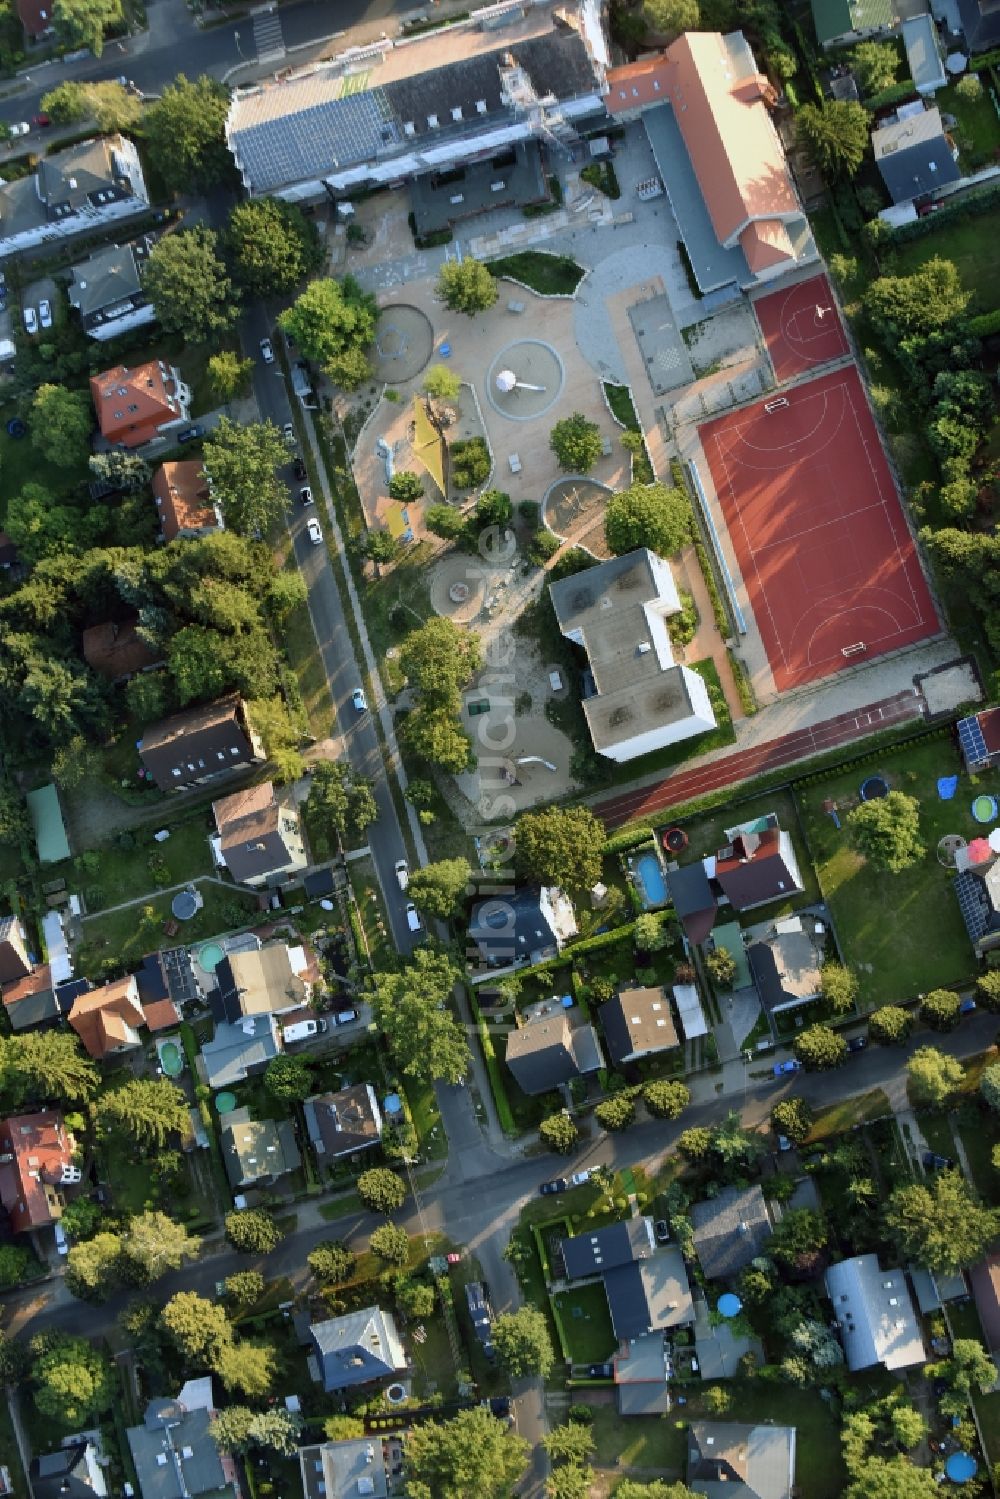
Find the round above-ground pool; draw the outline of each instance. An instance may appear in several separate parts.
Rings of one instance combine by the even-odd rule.
[[[234,1111],[237,1105],[237,1100],[235,1094],[229,1091],[224,1091],[217,1094],[215,1100],[215,1104],[217,1112],[220,1116]]]
[[[225,957],[225,953],[221,944],[216,942],[205,943],[198,953],[198,963],[203,972],[210,975],[214,973],[217,967]]]
[[[667,899],[667,891],[664,877],[659,860],[654,854],[643,854],[636,859],[633,869],[634,876],[642,894],[644,907],[649,908],[665,904]]]
[[[972,815],[978,823],[983,824],[993,821],[997,815],[997,802],[993,796],[986,794],[981,794],[976,796],[972,804]]]
[[[185,1063],[183,1052],[177,1042],[171,1039],[165,1039],[157,1042],[157,1050],[161,1067],[166,1077],[175,1078],[183,1072]]]
[[[885,797],[889,791],[889,784],[882,774],[873,774],[866,778],[860,787],[859,796],[864,803]]]
[[[978,1465],[972,1455],[964,1451],[960,1451],[949,1455],[945,1465],[945,1473],[950,1481],[960,1484],[968,1482],[977,1474]]]
[[[723,1317],[730,1318],[738,1316],[742,1310],[742,1303],[739,1297],[732,1293],[725,1293],[718,1299],[717,1310]]]

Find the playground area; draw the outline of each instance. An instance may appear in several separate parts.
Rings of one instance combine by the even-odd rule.
[[[786,393],[701,425],[699,435],[740,573],[778,692],[798,687],[936,635],[941,628],[856,366],[807,381]]]
[[[848,354],[849,348],[845,331],[827,277],[823,275],[798,282],[788,288],[756,299],[753,304],[778,385]]]

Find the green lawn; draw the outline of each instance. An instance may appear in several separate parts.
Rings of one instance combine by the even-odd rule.
[[[807,1143],[814,1144],[853,1129],[856,1125],[887,1116],[891,1111],[888,1097],[880,1088],[850,1097],[818,1111],[807,1139]]]
[[[951,886],[953,876],[936,861],[936,846],[943,833],[955,832],[970,840],[981,831],[970,814],[973,796],[980,791],[1000,792],[1000,771],[981,774],[973,786],[949,740],[935,736],[900,750],[887,749],[877,760],[804,786],[797,793],[800,810],[814,855],[820,886],[831,910],[845,961],[858,972],[861,1007],[905,1000],[935,987],[963,982],[975,974],[976,962]],[[877,770],[886,775],[892,787],[918,798],[925,854],[914,866],[895,875],[876,872],[852,847],[845,817],[865,776]],[[937,798],[936,779],[959,772],[959,790],[951,802]],[[839,830],[822,808],[827,797],[839,801],[842,826]]]
[[[171,919],[169,895],[158,895],[141,904],[84,920],[82,942],[76,957],[77,972],[82,976],[102,977],[105,964],[113,964],[120,972],[134,967],[146,953],[164,944],[164,925]],[[252,925],[257,912],[257,898],[236,888],[231,889],[205,880],[198,886],[205,903],[193,919],[183,923],[174,940],[187,944]]]
[[[964,1146],[975,1185],[986,1201],[994,1205],[1000,1205],[1000,1173],[992,1164],[992,1152],[995,1145],[1000,1142],[1000,1122],[995,1115],[970,1103],[959,1108],[953,1116],[954,1127]]]
[[[543,295],[559,295],[572,296],[586,272],[570,257],[529,250],[498,258],[488,263],[488,267],[496,277],[509,276]]]
[[[85,886],[88,911],[98,911],[134,898],[146,890],[155,895],[157,888],[165,888],[199,876],[214,873],[208,841],[209,823],[207,815],[202,815],[170,828],[170,837],[159,844],[153,840],[152,829],[141,829],[131,836],[136,846],[125,849],[117,842],[90,850],[86,858],[97,866],[80,875]],[[61,866],[54,874],[65,872]]]
[[[10,496],[17,493],[29,482],[41,485],[57,498],[66,494],[81,482],[86,482],[90,477],[86,464],[82,469],[61,467],[51,462],[29,437],[14,439],[7,434],[5,422],[14,412],[12,407],[5,407],[0,422],[0,471],[3,475],[2,497],[0,497],[0,518],[6,514],[6,503]]]
[[[585,1285],[557,1294],[554,1298],[570,1356],[575,1363],[604,1362],[617,1348],[604,1285],[600,1284]]]
[[[963,158],[963,170],[970,171],[993,162],[1000,147],[1000,121],[986,86],[978,99],[970,100],[964,99],[953,84],[935,94],[934,103],[944,113],[953,115],[958,123],[954,135]]]
[[[1000,306],[1000,257],[996,253],[997,240],[1000,235],[1000,206],[978,216],[943,224],[932,233],[894,248],[886,268],[901,274],[909,274],[935,256],[955,262],[964,286],[973,296],[973,311],[988,312]]]
[[[781,829],[790,833],[804,887],[803,894],[793,896],[776,907],[768,907],[765,915],[769,918],[782,916],[802,905],[817,903],[821,898],[819,883],[799,827],[794,803],[791,792],[780,790],[761,794],[747,801],[718,808],[679,823],[689,835],[689,847],[680,862],[691,863],[715,852],[726,843],[725,828],[750,822],[769,813],[776,814]],[[761,919],[754,912],[750,919],[754,921]]]

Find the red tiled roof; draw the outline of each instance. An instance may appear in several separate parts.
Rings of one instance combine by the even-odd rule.
[[[664,101],[673,67],[664,53],[623,66],[609,70],[606,75],[608,88],[604,101],[606,108],[611,115],[623,113]]]
[[[995,753],[1000,752],[1000,708],[993,708],[982,711],[977,715],[978,721],[988,753]]]
[[[133,447],[149,441],[162,425],[179,419],[183,413],[176,400],[173,376],[158,362],[150,362],[132,369],[120,366],[92,377],[90,383],[93,402],[102,434],[109,441]]]
[[[161,464],[153,476],[152,487],[160,517],[161,528],[164,539],[170,542],[182,532],[197,532],[218,529],[219,519],[210,501],[208,485],[202,463],[197,460],[186,460]]]
[[[52,27],[52,0],[17,0],[18,15],[26,33],[32,37],[38,37]]]
[[[129,1032],[145,1025],[145,1017],[139,1001],[135,977],[130,975],[78,996],[68,1017],[70,1024],[80,1037],[89,1055],[99,1060],[124,1046],[132,1044]]]
[[[14,1159],[0,1164],[0,1199],[17,1233],[52,1223],[61,1215],[62,1206],[57,1189],[62,1180],[63,1168],[72,1166],[73,1138],[66,1132],[61,1114],[56,1111],[44,1111],[36,1114],[10,1117],[0,1123],[0,1154],[12,1155]]]
[[[143,1006],[143,1011],[146,1023],[151,1032],[168,1029],[178,1025],[182,1019],[174,1001],[168,999],[154,1001]]]
[[[137,620],[121,622],[106,621],[83,630],[82,647],[84,658],[94,671],[111,680],[130,676],[155,663],[158,657],[137,633]]]

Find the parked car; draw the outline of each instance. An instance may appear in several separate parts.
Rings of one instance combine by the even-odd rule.
[[[959,1007],[960,1014],[964,1015],[972,1013],[976,1011],[977,1007],[976,1001],[972,997],[968,997],[961,1000]]]
[[[313,494],[310,486],[306,485],[301,487],[299,495],[300,501],[304,506],[312,505],[313,501]]]
[[[264,362],[269,365],[274,363],[275,359],[272,343],[270,339],[266,337],[260,341],[260,349]]]
[[[457,1252],[451,1252],[446,1255],[446,1261],[449,1265],[461,1263],[462,1255]]]
[[[340,1026],[352,1023],[358,1019],[358,1012],[353,1009],[346,1009],[339,1012],[335,1015],[335,1025]]]
[[[352,705],[357,712],[366,712],[368,707],[365,693],[362,688],[358,687],[352,692]]]
[[[39,319],[42,329],[48,329],[52,327],[53,320],[52,316],[51,305],[48,299],[42,299],[39,304]]]
[[[596,1379],[612,1379],[614,1376],[614,1368],[611,1362],[597,1363],[589,1365],[587,1369],[587,1374],[589,1378]]]
[[[549,1195],[562,1192],[566,1190],[569,1184],[567,1178],[558,1178],[542,1183],[539,1190],[542,1195]]]
[[[400,889],[405,891],[409,883],[409,878],[408,865],[406,859],[401,859],[395,863],[394,869],[398,884]]]
[[[790,1059],[783,1062],[778,1062],[773,1065],[773,1073],[775,1077],[797,1073],[801,1068],[802,1064],[795,1059]]]
[[[30,132],[30,124],[25,121],[10,124],[9,130],[10,136],[14,138],[25,136]]]
[[[69,1246],[66,1234],[62,1225],[57,1221],[54,1226],[54,1232],[55,1246],[59,1255],[63,1256],[67,1255]]]
[[[922,1156],[922,1164],[926,1170],[936,1170],[949,1169],[955,1167],[955,1161],[951,1158],[927,1150]]]
[[[282,435],[286,442],[290,444],[294,444],[296,440],[294,425],[290,420],[282,425]]]
[[[792,1151],[792,1143],[788,1137],[782,1134],[777,1134],[777,1142],[779,1151],[784,1152]]]
[[[35,308],[31,306],[25,306],[23,309],[23,319],[25,328],[28,333],[34,336],[38,331],[38,321]]]
[[[177,434],[177,442],[180,444],[187,444],[202,439],[205,435],[206,430],[202,425],[196,424],[180,430]]]
[[[573,1186],[585,1185],[590,1180],[592,1173],[592,1169],[586,1169],[576,1173],[571,1176],[571,1182]]]
[[[667,1220],[662,1219],[656,1221],[654,1225],[654,1232],[657,1243],[661,1244],[667,1244],[670,1240],[670,1229]]]
[[[320,545],[323,541],[323,536],[322,529],[319,522],[313,517],[308,520],[306,529],[310,542],[314,545]]]
[[[470,1282],[465,1287],[468,1309],[476,1336],[482,1346],[485,1356],[492,1361],[495,1355],[492,1337],[492,1319],[491,1310],[485,1285],[481,1282]]]
[[[847,1043],[847,1048],[850,1053],[857,1053],[863,1051],[867,1045],[867,1038],[863,1036],[857,1036],[849,1039]]]
[[[283,1028],[282,1036],[285,1044],[292,1044],[309,1039],[326,1029],[326,1022],[319,1019],[311,1019],[294,1023]]]
[[[488,1405],[491,1412],[496,1418],[512,1422],[513,1418],[512,1399],[508,1396],[495,1396],[481,1403]]]
[[[52,122],[50,116],[46,113],[39,113],[33,116],[32,123],[36,126],[42,128],[46,128],[50,126]]]
[[[406,905],[406,918],[408,927],[410,931],[415,933],[421,931],[423,928],[421,919],[415,904],[412,902]]]
[[[305,478],[307,473],[306,466],[301,457],[296,457],[293,463],[293,470],[294,476],[297,480],[301,480]]]

